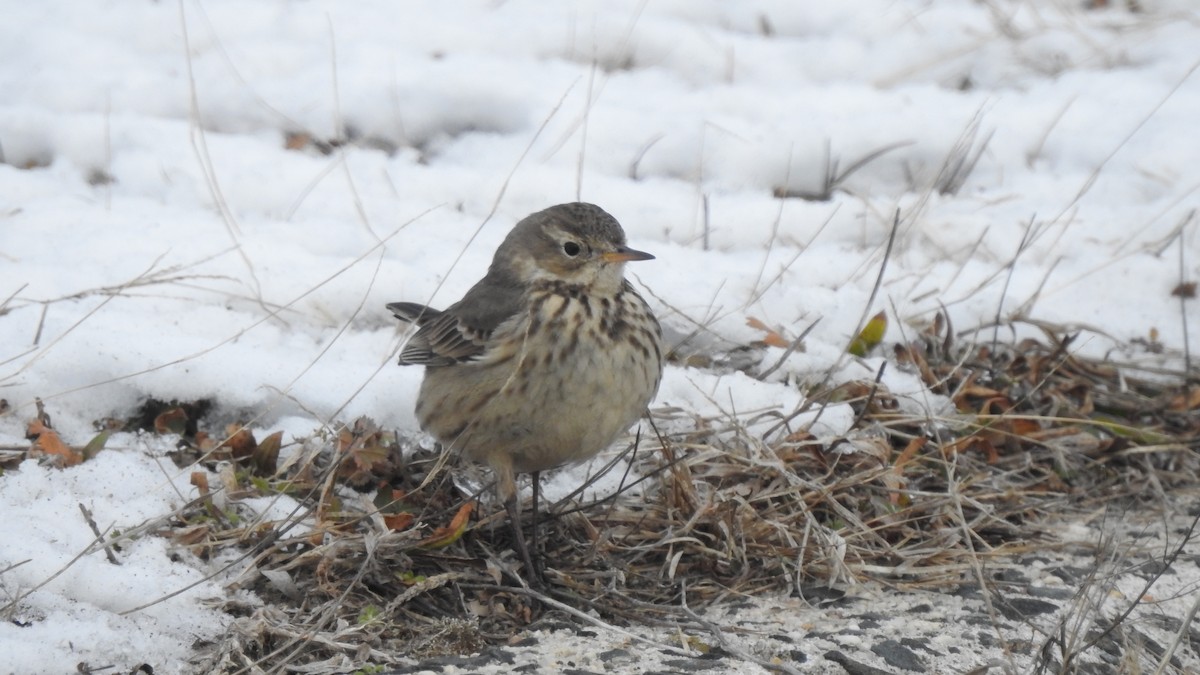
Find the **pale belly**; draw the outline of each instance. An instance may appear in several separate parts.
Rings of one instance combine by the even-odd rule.
[[[497,465],[497,455],[504,456],[516,472],[541,471],[590,458],[612,443],[641,416],[658,388],[661,352],[656,343],[650,350],[614,349],[606,336],[587,335],[570,352],[532,347],[497,366],[468,364],[427,369],[417,413],[421,425],[446,445],[463,452],[471,460]]]

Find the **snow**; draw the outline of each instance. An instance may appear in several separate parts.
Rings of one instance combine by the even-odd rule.
[[[632,244],[659,257],[630,270],[663,320],[685,335],[700,321],[725,340],[742,343],[763,338],[752,317],[792,338],[820,318],[805,344],[765,384],[745,375],[671,367],[655,404],[704,415],[795,409],[802,401],[793,382],[819,380],[832,366],[834,380],[872,379],[881,361],[843,357],[861,318],[885,309],[892,321],[888,341],[912,335],[944,305],[958,331],[987,326],[997,315],[1094,328],[1077,345],[1093,355],[1156,333],[1170,355],[1183,350],[1184,320],[1191,318],[1190,349],[1200,349],[1200,329],[1170,290],[1200,274],[1200,229],[1190,220],[1200,186],[1200,77],[1195,76],[1200,13],[1187,0],[1143,0],[1143,12],[1083,9],[1082,3],[856,0],[833,3],[772,1],[346,3],[214,0],[179,2],[12,3],[0,28],[0,393],[13,410],[0,418],[0,446],[20,446],[39,396],[67,442],[85,444],[97,418],[128,415],[142,399],[214,400],[225,411],[252,411],[263,430],[286,429],[286,441],[359,414],[410,433],[420,369],[391,366],[403,336],[383,305],[401,299],[449,305],[477,279],[510,226],[528,213],[578,197],[601,205],[621,220]],[[120,568],[95,551],[73,561],[95,539],[78,512],[84,503],[104,528],[128,529],[170,512],[197,494],[187,477],[139,435],[118,433],[96,459],[63,471],[28,462],[0,477],[0,607],[17,598],[17,623],[0,624],[0,671],[58,672],[71,663],[154,664],[155,672],[183,672],[191,643],[215,635],[226,620],[200,602],[225,592],[203,563],[148,535],[120,553]],[[894,369],[886,381],[909,411],[935,415],[946,404]],[[774,191],[819,192],[829,162],[842,169],[885,147],[822,201],[774,198]],[[932,187],[957,147],[980,158],[960,190],[944,195]],[[284,148],[288,132],[354,140],[331,154]],[[879,295],[867,308],[895,212],[901,224]],[[829,409],[818,432],[840,434],[853,416]]]

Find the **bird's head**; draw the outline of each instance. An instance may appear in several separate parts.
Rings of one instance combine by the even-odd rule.
[[[498,249],[493,264],[507,267],[506,271],[525,283],[547,280],[583,286],[593,294],[617,293],[623,284],[624,263],[654,259],[653,255],[629,248],[622,228],[615,218],[595,205],[577,202],[554,206],[529,216],[518,223]]]

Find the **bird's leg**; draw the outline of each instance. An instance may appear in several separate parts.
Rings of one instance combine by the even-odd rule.
[[[539,510],[540,480],[540,471],[531,471],[532,483],[532,505],[533,509],[532,514],[531,545],[532,556],[539,565],[543,562],[541,559],[541,551],[538,544]]]
[[[505,500],[504,504],[509,517],[514,536],[516,547],[532,583],[537,583],[540,578],[534,565],[521,528],[518,504],[518,496],[515,492]]]
[[[519,506],[519,492],[516,487],[511,461],[505,461],[501,460],[493,465],[497,475],[497,487],[498,495],[504,504],[514,536],[514,542],[518,552],[526,568],[531,583],[539,583],[540,577],[529,553],[521,526]]]

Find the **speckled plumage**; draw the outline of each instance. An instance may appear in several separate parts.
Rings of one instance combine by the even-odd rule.
[[[536,472],[588,459],[609,445],[639,418],[659,388],[663,362],[661,329],[651,310],[623,276],[625,262],[653,257],[626,247],[624,231],[612,216],[595,205],[571,202],[533,214],[518,223],[497,250],[487,274],[459,301],[441,312],[413,303],[388,304],[397,317],[420,327],[401,352],[400,363],[427,366],[415,411],[422,427],[447,446],[457,449],[470,459],[490,465],[496,472],[498,494],[510,509],[515,497],[514,473]]]

